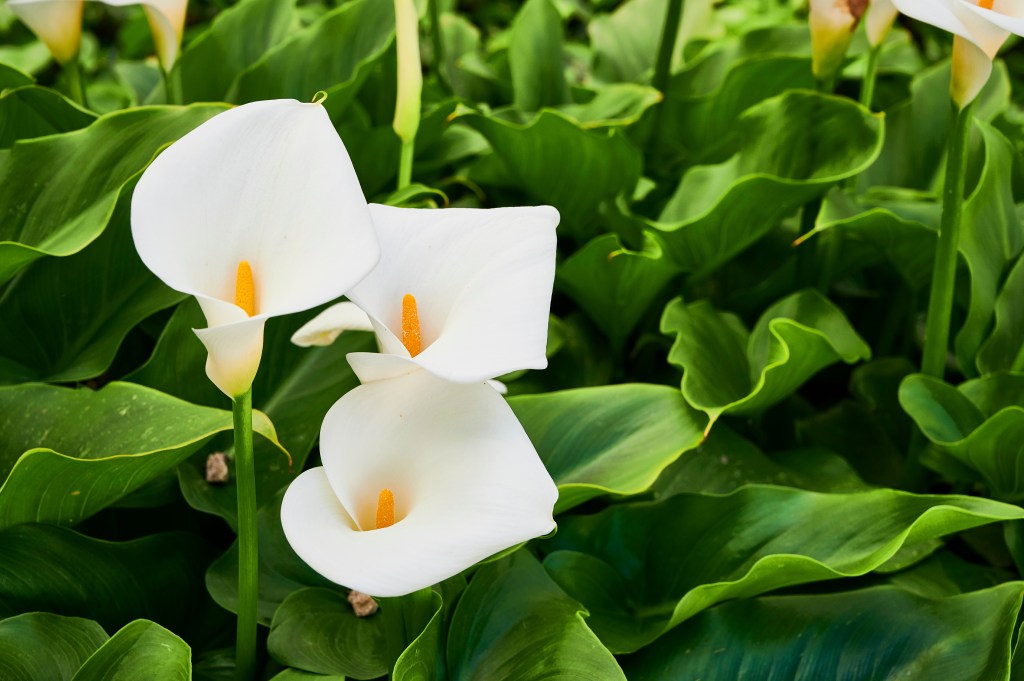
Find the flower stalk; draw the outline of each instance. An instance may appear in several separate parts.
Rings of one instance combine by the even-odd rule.
[[[255,680],[258,589],[258,552],[257,511],[252,426],[252,387],[233,399],[233,417],[235,449],[235,473],[237,500],[239,558],[236,651],[236,680],[241,681]]]
[[[971,128],[973,102],[956,110],[954,126],[949,139],[949,147],[943,194],[943,207],[933,271],[928,310],[922,362],[922,373],[939,378],[944,376],[950,330],[959,238],[959,232],[963,209],[968,140]]]
[[[881,44],[871,46],[867,56],[867,60],[864,75],[862,81],[859,102],[866,108],[871,110],[873,101],[877,77],[877,73],[879,58],[881,50]]]
[[[83,107],[87,107],[87,102],[83,79],[82,66],[77,53],[72,59],[64,64],[63,68],[66,74],[69,88],[69,93],[73,101]]]
[[[177,105],[183,104],[183,95],[181,77],[181,70],[170,67],[163,72],[165,86],[166,100],[168,104]]]

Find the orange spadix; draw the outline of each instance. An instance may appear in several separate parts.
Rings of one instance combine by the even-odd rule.
[[[376,515],[376,529],[380,529],[388,527],[394,524],[395,520],[394,511],[394,496],[390,489],[386,488],[379,493]]]
[[[243,260],[239,262],[237,270],[235,296],[235,304],[246,312],[250,318],[255,314],[256,307],[254,282],[252,269],[248,261]]]
[[[410,294],[406,294],[403,298],[402,305],[402,321],[401,325],[402,331],[401,341],[413,358],[420,353],[422,346],[422,342],[417,304],[414,296]]]

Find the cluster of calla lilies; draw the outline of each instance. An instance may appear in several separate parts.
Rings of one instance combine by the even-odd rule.
[[[331,407],[322,425],[320,452],[323,466],[305,471],[289,486],[282,503],[281,522],[289,543],[303,560],[329,580],[374,596],[398,596],[437,583],[506,548],[552,531],[556,488],[529,439],[492,380],[512,370],[544,368],[548,318],[555,266],[557,211],[547,206],[491,209],[409,209],[367,204],[346,150],[322,105],[279,99],[246,104],[217,115],[164,150],[141,176],[132,198],[132,233],[141,259],[165,284],[197,298],[209,326],[195,331],[209,353],[205,372],[217,387],[237,403],[250,392],[262,355],[266,319],[306,310],[346,295],[350,299],[327,309],[296,333],[293,341],[302,346],[330,344],[344,330],[374,330],[381,353],[352,353],[347,358],[362,383]]]

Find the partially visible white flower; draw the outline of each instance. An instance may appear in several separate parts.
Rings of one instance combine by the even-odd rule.
[[[815,77],[822,80],[828,79],[839,70],[855,30],[868,4],[868,0],[809,0],[809,18],[812,46],[812,69]]]
[[[870,0],[869,6],[865,20],[865,27],[869,45],[874,48],[882,44],[888,35],[898,15],[898,11],[891,0]]]
[[[366,204],[348,154],[322,106],[287,99],[250,103],[217,115],[176,142],[158,156],[139,181],[132,198],[132,234],[143,263],[173,289],[196,296],[210,327],[195,331],[208,350],[207,375],[228,396],[235,397],[249,389],[261,359],[264,322],[270,317],[306,310],[341,296],[377,263],[379,249]]]
[[[66,63],[76,56],[80,46],[83,0],[8,0],[8,6],[47,46],[58,62]],[[182,39],[187,5],[187,0],[98,0],[105,4],[116,6],[141,4],[146,14],[153,36],[159,60],[163,68],[169,71],[175,62]]]
[[[294,334],[292,341],[299,345],[322,343],[346,328],[365,328],[365,320],[350,309],[353,303],[366,313],[378,337],[382,353],[352,353],[347,358],[363,382],[396,376],[422,368],[455,382],[482,382],[518,369],[545,369],[547,329],[555,268],[557,211],[549,206],[487,209],[405,209],[371,204],[370,210],[381,246],[381,260],[371,273],[348,293],[350,301],[330,308]]]
[[[557,490],[524,430],[505,401],[486,384],[453,384],[421,370],[399,377],[365,384],[350,391],[327,413],[321,433],[320,448],[323,466],[303,472],[289,487],[282,502],[281,523],[289,544],[310,567],[333,582],[375,596],[399,596],[435,584],[504,549],[552,531]]]
[[[952,100],[961,108],[974,100],[989,78],[992,68],[992,61],[1010,33],[1024,35],[1024,3],[1014,0],[981,0],[976,4],[967,0],[892,0],[901,13],[954,34],[951,89]]]

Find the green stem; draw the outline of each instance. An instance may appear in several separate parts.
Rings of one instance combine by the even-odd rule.
[[[817,272],[819,244],[818,243],[820,236],[815,236],[801,243],[797,249],[796,278],[796,284],[798,288],[804,288],[816,285],[819,278]],[[815,228],[816,220],[822,204],[822,197],[816,197],[803,206],[801,213],[800,231],[801,235],[807,235]]]
[[[71,99],[84,108],[87,108],[87,101],[83,81],[82,65],[77,54],[73,59],[67,62],[63,67],[67,77],[69,88]]]
[[[406,187],[410,184],[415,146],[415,138],[402,143],[398,175],[398,183],[397,188],[400,190]]]
[[[877,72],[881,45],[870,48],[864,75],[861,86],[860,101],[862,105],[870,110],[872,105],[877,77]]]
[[[968,140],[971,127],[973,105],[969,104],[956,113],[954,126],[949,141],[949,148],[943,193],[943,208],[935,256],[927,315],[927,320],[923,351],[922,370],[924,374],[940,378],[944,376],[950,331],[959,239],[959,231],[962,215]]]
[[[429,4],[431,24],[431,36],[434,68],[441,85],[448,89],[448,85],[446,79],[444,70],[445,58],[444,46],[442,36],[440,24],[441,17],[440,4],[440,0],[429,0]]]
[[[236,655],[236,680],[241,681],[251,681],[255,680],[258,588],[258,553],[257,510],[252,429],[252,388],[233,400],[235,475],[237,497],[239,562]]]
[[[652,84],[661,94],[666,95],[671,74],[672,58],[678,36],[679,26],[683,5],[683,0],[669,0],[659,44]],[[656,136],[661,126],[661,120],[664,109],[664,103],[657,106],[651,125],[640,132],[641,138],[645,144],[652,134]]]
[[[169,72],[163,71],[165,84],[166,102],[173,105],[181,105],[183,102],[183,96],[180,69],[173,69]]]

